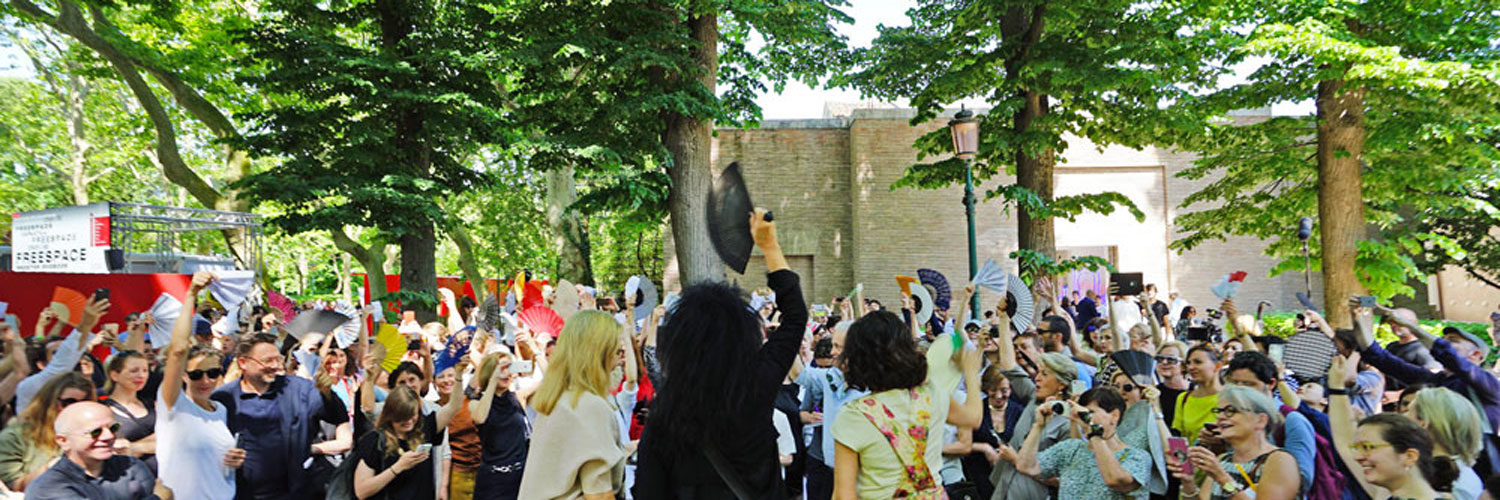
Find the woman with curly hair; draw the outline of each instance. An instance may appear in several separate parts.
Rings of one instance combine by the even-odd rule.
[[[925,355],[919,351],[904,322],[892,313],[881,311],[863,316],[850,327],[840,357],[848,385],[871,393],[847,402],[832,425],[835,443],[834,499],[945,498],[937,467],[942,465],[942,424],[965,428],[976,428],[982,421],[979,372],[981,351],[950,332],[935,339]],[[965,384],[965,403],[958,403],[953,396],[961,377]],[[959,357],[958,366],[951,361]]]
[[[771,413],[775,399],[798,351],[809,318],[797,275],[791,271],[777,241],[775,224],[765,220],[763,210],[750,215],[753,239],[766,258],[768,284],[775,294],[781,325],[767,336],[759,316],[749,306],[738,288],[716,283],[697,284],[686,289],[657,334],[663,374],[641,441],[634,497],[653,500],[738,498],[744,500],[781,498],[784,492]]]

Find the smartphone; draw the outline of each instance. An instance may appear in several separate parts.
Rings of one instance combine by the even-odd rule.
[[[109,299],[110,295],[110,290],[106,288],[97,288],[93,296],[93,300],[96,302]]]
[[[1110,276],[1110,293],[1119,296],[1134,296],[1142,294],[1144,290],[1143,273],[1115,273]]]
[[[1358,299],[1359,307],[1366,308],[1374,308],[1377,304],[1376,299],[1372,296],[1358,296],[1357,299]]]
[[[432,445],[431,443],[423,443],[417,447],[415,451],[422,452],[426,453],[431,451]]]
[[[527,360],[516,360],[511,363],[509,367],[509,372],[516,375],[530,375],[534,369],[533,361]]]
[[[1188,457],[1188,444],[1186,438],[1174,437],[1168,438],[1169,449],[1169,453],[1179,464],[1186,475],[1192,476],[1194,472],[1192,464]]]

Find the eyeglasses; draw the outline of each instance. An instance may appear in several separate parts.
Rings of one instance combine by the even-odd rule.
[[[1169,365],[1176,365],[1181,363],[1181,358],[1174,356],[1156,356],[1155,359],[1157,363]]]
[[[86,399],[68,398],[59,398],[59,404],[61,408],[65,408],[71,405],[79,402],[86,401]]]
[[[95,440],[99,439],[106,428],[109,431],[111,436],[116,436],[121,427],[121,424],[117,422],[87,431],[75,433],[78,435],[86,435]]]
[[[1388,443],[1372,443],[1364,441],[1359,441],[1351,444],[1351,448],[1358,453],[1362,455],[1368,455],[1373,451],[1378,449],[1393,446]]]
[[[246,358],[262,365],[263,366],[280,366],[284,362],[284,358],[279,355],[264,360],[251,357]]]
[[[1230,406],[1226,406],[1224,407],[1215,407],[1210,410],[1213,415],[1220,418],[1231,418],[1245,412],[1237,408]]]
[[[201,380],[205,375],[210,379],[219,379],[225,372],[220,368],[212,368],[205,370],[191,370],[186,372],[186,374],[190,380],[195,381]]]

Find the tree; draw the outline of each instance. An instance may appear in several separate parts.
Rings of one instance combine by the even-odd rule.
[[[1422,275],[1411,255],[1425,248],[1442,263],[1457,263],[1460,250],[1433,228],[1411,223],[1410,214],[1441,213],[1477,201],[1466,189],[1493,178],[1498,152],[1493,141],[1497,112],[1496,51],[1489,37],[1500,28],[1492,2],[1439,1],[1416,4],[1341,1],[1328,4],[1241,5],[1239,24],[1250,27],[1228,60],[1233,63],[1253,57],[1270,58],[1246,83],[1220,90],[1198,102],[1219,116],[1231,109],[1261,107],[1300,97],[1315,100],[1315,116],[1285,116],[1251,124],[1212,123],[1189,147],[1204,153],[1197,165],[1181,174],[1188,178],[1223,176],[1186,200],[1184,206],[1200,203],[1218,205],[1177,219],[1187,235],[1172,246],[1187,250],[1206,240],[1237,234],[1276,240],[1267,248],[1270,256],[1295,256],[1298,242],[1290,237],[1298,217],[1317,212],[1316,262],[1323,272],[1328,317],[1337,324],[1347,324],[1347,299],[1366,290],[1381,297],[1413,293],[1408,281]],[[1303,265],[1299,258],[1284,260],[1272,274]]]
[[[371,225],[400,244],[402,293],[435,294],[437,228],[449,219],[439,202],[448,194],[488,184],[488,176],[462,162],[481,147],[505,142],[504,102],[492,79],[491,66],[475,26],[485,26],[491,14],[476,5],[386,0],[332,3],[290,0],[272,3],[259,24],[239,36],[249,51],[243,64],[261,64],[265,73],[246,77],[243,83],[270,96],[273,104],[251,116],[259,132],[244,138],[251,150],[282,157],[282,162],[241,182],[246,194],[259,201],[274,201],[288,209],[271,222],[292,233],[315,230],[338,231],[351,224]],[[418,315],[429,319],[436,311],[420,310]]]
[[[760,114],[752,100],[768,80],[777,88],[792,77],[815,83],[832,68],[842,66],[843,39],[834,32],[832,23],[850,21],[838,8],[843,0],[792,0],[772,3],[756,0],[637,0],[609,2],[509,2],[501,11],[494,48],[511,61],[514,78],[505,83],[519,121],[545,140],[587,177],[598,174],[624,179],[624,193],[669,187],[665,194],[683,284],[723,279],[723,269],[707,237],[704,203],[711,177],[710,154],[714,123],[752,123]],[[656,181],[664,177],[669,183],[631,184],[636,180]]]
[[[184,157],[183,136],[188,127],[156,93],[152,81],[172,96],[172,101],[216,139],[220,140],[221,179],[232,183],[250,172],[250,157],[244,149],[232,145],[239,132],[227,111],[232,99],[250,100],[224,84],[222,76],[233,72],[224,64],[237,46],[225,42],[223,34],[246,21],[248,15],[237,5],[226,6],[207,2],[153,2],[146,4],[60,0],[45,6],[31,0],[8,0],[6,15],[14,14],[36,25],[44,26],[65,34],[104,60],[131,92],[150,121],[157,140],[150,159],[172,183],[182,186],[203,206],[221,210],[248,211],[249,204],[233,191],[217,189],[205,174]],[[229,249],[241,265],[248,265],[248,256],[237,254],[245,234],[237,230],[224,232]]]
[[[917,112],[913,125],[934,120],[948,103],[978,96],[993,106],[981,131],[980,146],[973,169],[976,182],[1005,173],[1016,176],[1016,182],[988,192],[987,199],[999,197],[1018,208],[1019,244],[1023,267],[1057,270],[1055,241],[1054,218],[1072,219],[1088,210],[1107,214],[1121,206],[1142,221],[1145,215],[1121,194],[1110,192],[1058,198],[1054,194],[1054,167],[1063,153],[1065,134],[1076,134],[1102,146],[1116,144],[1137,148],[1170,141],[1194,124],[1187,108],[1163,106],[1167,102],[1192,100],[1192,91],[1211,86],[1224,68],[1203,62],[1213,58],[1205,16],[1192,3],[1143,3],[1124,0],[1078,2],[1003,0],[950,1],[924,0],[909,12],[911,27],[883,27],[871,47],[857,51],[859,70],[837,81],[887,101],[908,98]],[[966,165],[955,157],[911,166],[895,187],[935,188],[964,182]],[[918,139],[919,160],[953,151],[948,129],[939,129]]]

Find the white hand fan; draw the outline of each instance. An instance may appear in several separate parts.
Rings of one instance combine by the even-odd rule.
[[[166,293],[162,293],[149,309],[154,321],[148,330],[148,339],[154,347],[163,348],[170,344],[174,325],[182,310],[182,304],[178,299]]]
[[[1027,285],[1021,277],[1015,274],[1008,274],[1008,286],[1004,293],[1008,293],[1015,299],[1016,308],[1011,317],[1011,322],[1017,332],[1026,332],[1034,323],[1034,298]]]
[[[1009,286],[1009,275],[992,259],[988,259],[978,269],[972,282],[974,285],[987,288],[1003,296],[1006,292]]]
[[[934,313],[934,306],[932,297],[925,287],[919,286],[910,287],[912,300],[916,302],[917,310],[914,320],[918,325],[925,325],[930,321]]]

